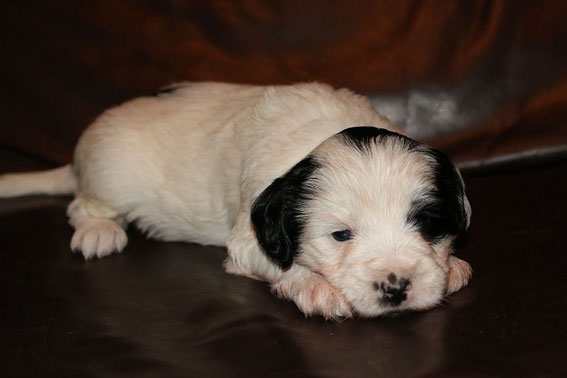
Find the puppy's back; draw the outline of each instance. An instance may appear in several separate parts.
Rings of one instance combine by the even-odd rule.
[[[163,92],[155,96],[138,98],[106,111],[81,136],[75,152],[74,160],[81,195],[91,197],[110,205],[120,213],[127,213],[130,220],[135,220],[153,235],[165,240],[189,240],[209,244],[223,244],[238,207],[241,154],[234,125],[238,119],[246,117],[262,95],[263,88],[219,83],[179,83],[172,90]]]

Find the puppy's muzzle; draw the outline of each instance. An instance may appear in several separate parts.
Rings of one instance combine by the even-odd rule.
[[[387,277],[387,282],[382,282],[379,284],[375,281],[374,286],[381,294],[380,301],[385,304],[393,306],[397,306],[407,299],[407,292],[411,287],[411,283],[409,279],[405,278],[398,279],[395,273],[390,273]]]

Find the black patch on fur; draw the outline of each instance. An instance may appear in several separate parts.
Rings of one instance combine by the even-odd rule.
[[[467,226],[467,217],[464,205],[464,188],[461,180],[454,166],[446,155],[434,148],[418,142],[401,134],[380,128],[364,126],[359,126],[343,130],[339,135],[342,135],[345,143],[365,153],[370,151],[370,146],[380,142],[384,138],[397,138],[404,143],[409,152],[425,153],[433,158],[434,164],[434,184],[436,189],[432,194],[432,198],[414,203],[408,217],[408,222],[416,226],[425,239],[433,243],[437,243],[447,236],[454,236],[454,242],[465,233]]]
[[[377,139],[388,137],[394,137],[400,139],[410,149],[417,147],[419,143],[410,138],[395,132],[386,129],[369,126],[359,126],[346,129],[338,134],[343,136],[343,141],[347,144],[363,152],[369,151],[369,146],[377,143]]]
[[[282,268],[286,269],[292,264],[294,256],[298,253],[299,239],[305,225],[301,210],[304,202],[314,195],[312,175],[320,165],[313,157],[308,156],[293,167],[287,173],[273,181],[258,197],[253,204],[251,212],[251,220],[258,240],[268,256]]]
[[[408,222],[416,226],[419,230],[423,237],[433,243],[439,242],[444,238],[448,236],[454,236],[454,242],[466,232],[467,226],[467,216],[464,201],[465,195],[463,183],[456,169],[447,156],[438,150],[428,146],[422,145],[423,152],[431,156],[434,160],[434,184],[436,188],[432,194],[432,198],[428,198],[423,200],[414,202],[408,218]]]

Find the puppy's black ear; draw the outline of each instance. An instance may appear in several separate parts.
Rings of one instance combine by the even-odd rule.
[[[422,145],[423,151],[434,159],[434,184],[436,188],[434,192],[434,199],[417,205],[412,215],[412,222],[417,225],[424,236],[429,240],[436,242],[447,236],[452,236],[455,240],[464,235],[469,225],[470,217],[470,205],[466,196],[463,181],[457,169],[446,155],[434,148]]]
[[[470,206],[466,197],[464,183],[457,169],[446,155],[437,150],[433,149],[432,154],[436,159],[438,164],[436,171],[436,184],[439,195],[446,203],[448,213],[453,215],[449,217],[453,223],[453,228],[450,230],[457,236],[462,236],[466,231],[469,225],[470,217]]]
[[[293,257],[298,253],[299,241],[305,222],[302,209],[306,202],[315,192],[313,175],[319,164],[313,157],[308,156],[296,165],[284,175],[278,178],[261,193],[253,204],[251,212],[251,221],[259,242],[268,256],[283,269],[289,268],[293,261]]]

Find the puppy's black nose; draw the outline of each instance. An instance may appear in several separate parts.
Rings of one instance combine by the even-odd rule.
[[[388,304],[393,306],[397,306],[407,299],[407,291],[410,281],[404,277],[399,280],[393,278],[397,276],[395,276],[392,272],[388,277],[388,282],[387,284],[383,282],[380,286],[383,293],[382,297],[382,301]]]
[[[407,295],[404,289],[402,289],[398,287],[386,287],[383,294],[382,299],[384,302],[394,306],[397,306],[407,299]]]

